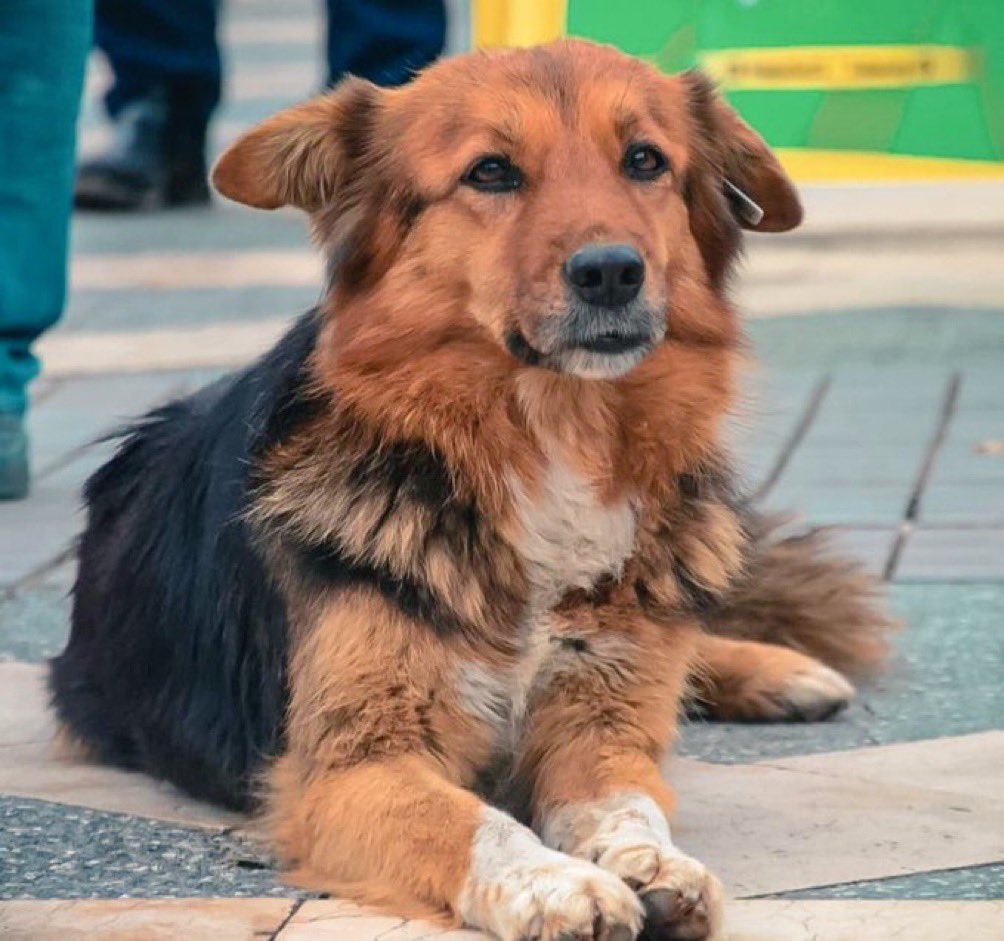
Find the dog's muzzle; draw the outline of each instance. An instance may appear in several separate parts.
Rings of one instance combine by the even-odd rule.
[[[574,299],[563,314],[550,315],[531,341],[515,329],[508,334],[506,340],[510,352],[527,365],[541,366],[589,378],[613,378],[626,373],[636,365],[664,339],[667,321],[664,311],[651,307],[639,298],[621,308],[597,307]]]

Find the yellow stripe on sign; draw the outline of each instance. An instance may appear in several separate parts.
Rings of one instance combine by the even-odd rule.
[[[699,54],[699,64],[726,90],[855,89],[897,88],[969,82],[974,74],[973,53],[965,48],[933,45],[884,45],[880,46],[810,46],[706,51]]]
[[[969,160],[856,151],[841,151],[800,148],[776,148],[775,152],[785,169],[793,179],[801,183],[875,183],[999,180],[1004,182],[1004,162]]]
[[[474,46],[480,48],[496,46],[530,46],[551,41],[563,35],[565,31],[567,7],[567,0],[472,0]]]

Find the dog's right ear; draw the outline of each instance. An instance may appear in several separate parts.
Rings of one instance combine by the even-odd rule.
[[[256,208],[271,209],[292,205],[309,212],[315,212],[334,200],[351,164],[365,154],[383,92],[376,86],[358,78],[348,78],[328,93],[276,114],[244,134],[225,151],[213,168],[211,176],[214,187],[225,197]]]

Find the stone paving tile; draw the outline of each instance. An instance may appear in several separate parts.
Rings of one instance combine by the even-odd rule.
[[[772,504],[797,506],[813,522],[852,524],[897,524],[905,513],[909,498],[936,426],[947,383],[947,370],[943,381],[930,370],[922,376],[895,367],[855,373],[837,371],[814,420],[785,469],[771,499]],[[887,385],[910,384],[912,394],[910,402],[885,398]]]
[[[1004,731],[992,731],[970,735],[932,739],[916,742],[775,760],[761,763],[772,767],[844,778],[854,778],[896,785],[907,785],[983,798],[1004,800]],[[1004,833],[1001,833],[1001,848],[1004,855]]]
[[[977,581],[1004,581],[1004,525],[993,528],[956,528],[919,529],[910,534],[896,569],[896,579],[902,581],[937,581],[954,580]]]
[[[928,523],[964,523],[984,525],[993,520],[1004,526],[1004,454],[982,447],[984,442],[1004,439],[1004,375],[998,362],[995,369],[968,369],[963,372],[956,409],[924,495],[920,510],[920,521]],[[998,547],[997,558],[1004,556],[1004,541]]]
[[[91,901],[18,901],[0,904],[0,935],[8,941],[248,941],[271,938],[290,912],[294,902],[276,899],[148,900]]]
[[[323,278],[323,264],[318,254],[312,251],[269,248],[265,250],[222,250],[121,252],[98,255],[81,255],[74,259],[71,274],[76,290],[122,290],[145,289],[157,291],[199,288],[268,286],[316,288]]]
[[[111,445],[104,444],[87,450],[43,478],[32,482],[32,490],[28,499],[19,501],[3,501],[0,507],[0,586],[10,585],[28,576],[69,548],[83,523],[79,492],[84,481],[111,454]]]
[[[858,697],[843,714],[824,724],[763,724],[693,723],[684,726],[680,751],[689,756],[715,762],[746,762],[999,729],[1001,722],[1000,676],[1004,673],[1004,646],[1000,642],[1001,611],[1004,606],[1004,584],[894,584],[890,589],[892,605],[909,626],[896,638],[897,653],[886,671],[872,682],[861,685]]]
[[[897,901],[758,901],[735,904],[727,913],[725,941],[890,941],[895,938],[911,941],[1002,941],[1004,937],[1004,902]]]
[[[928,870],[1004,862],[1004,801],[950,792],[763,766],[724,766],[678,760],[670,763],[669,777],[678,792],[673,841],[717,872],[729,893],[737,897],[766,895],[825,885],[898,876]]]
[[[224,832],[168,824],[122,813],[109,813],[37,800],[3,796],[0,801],[0,898],[94,898],[217,896],[258,896],[297,897],[298,891],[282,884],[261,842],[240,832]]]
[[[267,937],[281,925],[275,941],[372,941],[391,937],[396,941],[416,941],[427,936],[452,941],[487,937],[476,931],[443,928],[433,923],[388,918],[355,909],[336,901],[305,903],[284,923],[292,903],[261,899],[231,900],[184,900],[180,899],[88,902],[11,901],[0,907],[0,930],[13,941],[89,941],[93,939],[161,941],[177,938],[234,941]],[[1000,941],[1004,904],[992,902],[765,901],[733,902],[727,909],[723,941],[884,941],[894,937],[922,941]]]
[[[226,109],[229,114],[229,103],[280,98],[293,102],[316,92],[321,84],[320,63],[316,57],[287,61],[278,68],[263,70],[252,62],[240,61],[228,64],[226,82]],[[87,71],[83,101],[81,107],[80,126],[92,127],[104,121],[104,108],[101,95],[111,82],[111,73],[102,56],[93,56]],[[239,22],[241,29],[265,33],[275,30],[276,39],[286,34],[286,40],[292,29],[310,31],[316,38],[317,32],[311,23],[285,17],[269,17]],[[222,44],[229,45],[225,37]]]
[[[126,423],[143,412],[179,394],[190,386],[186,373],[164,373],[130,376],[111,376],[64,380],[39,406],[31,409],[28,413],[33,462],[37,479],[55,464],[77,450],[92,444],[102,435]]]
[[[135,326],[138,312],[142,314],[144,330],[151,327],[168,327],[175,329],[236,320],[244,321],[263,320],[284,316],[291,317],[317,304],[321,286],[294,286],[248,286],[225,288],[195,288],[155,291],[144,288],[113,290],[104,289],[76,291],[71,296],[60,333],[83,330],[90,331],[111,331]]]
[[[899,484],[906,495],[919,469],[923,451],[934,428],[937,407],[931,404],[920,416],[911,419],[912,428],[898,440],[896,432],[886,437],[885,429],[838,429],[822,408],[815,424],[795,457],[799,462],[790,469],[790,482],[798,484],[830,485],[851,483],[862,489],[878,484]],[[904,425],[904,416],[894,413],[888,416],[891,428]],[[857,440],[838,440],[844,434]],[[921,445],[921,454],[916,448],[919,441]]]
[[[1004,936],[1000,921],[1004,918],[1004,903],[970,902],[778,901],[733,902],[727,906],[723,941],[888,941],[892,938],[908,938],[912,941],[1000,941]],[[441,928],[431,923],[398,919],[370,914],[345,903],[333,901],[308,901],[297,911],[278,935],[277,941],[374,941],[378,938],[392,938],[396,941],[417,941],[421,938],[432,937],[459,941],[465,938],[486,937],[477,932]]]
[[[37,589],[47,589],[53,592],[54,597],[58,596],[58,592],[69,593],[75,579],[76,571],[76,559],[72,556],[61,563],[48,569],[31,581],[30,586]],[[4,626],[3,616],[0,614],[0,634],[1,636]],[[35,659],[35,655],[30,655],[23,658],[16,658],[28,660]],[[8,593],[16,593],[16,589],[8,589]]]
[[[47,335],[37,345],[49,375],[70,376],[186,369],[193,368],[220,371],[224,368],[244,368],[281,338],[300,312],[281,318],[272,317],[258,321],[209,323],[188,329],[155,328],[136,330],[76,333],[65,331]]]
[[[789,899],[899,899],[922,900],[1004,900],[1004,863],[985,866],[927,872],[886,879],[846,883],[797,891],[773,896]]]
[[[805,368],[836,369],[851,376],[853,367],[861,368],[861,374],[903,365],[920,374],[933,365],[941,369],[947,364],[965,363],[967,370],[980,362],[988,372],[998,367],[1004,352],[1004,333],[1001,316],[1004,307],[998,299],[996,310],[935,307],[923,304],[902,304],[871,308],[850,305],[843,311],[803,317],[783,317],[752,320],[747,325],[755,353],[771,368]],[[884,389],[892,389],[894,384],[884,383]]]
[[[996,481],[971,481],[963,484],[945,483],[926,491],[921,519],[925,522],[950,526],[985,525],[1004,528],[1004,485]]]
[[[741,383],[742,394],[740,404],[730,422],[730,439],[734,452],[738,455],[737,466],[750,488],[762,483],[775,464],[779,453],[803,415],[812,394],[824,375],[820,370],[769,370],[755,365],[748,370]]]
[[[451,927],[436,922],[418,919],[407,919],[364,909],[350,902],[339,900],[307,900],[293,915],[277,936],[276,941],[375,941],[379,938],[397,941],[419,941],[426,938],[436,938],[445,941],[471,941],[491,937],[479,931]]]
[[[309,242],[306,221],[302,213],[290,210],[259,211],[220,199],[210,208],[179,209],[161,213],[119,216],[100,214],[79,213],[74,215],[72,223],[73,254],[71,261],[71,275],[77,265],[109,253],[117,254],[131,249],[146,252],[187,251],[237,251],[293,249],[309,251]]]
[[[832,529],[833,544],[845,555],[861,562],[867,571],[879,577],[883,574],[897,534],[897,530],[890,528],[840,528]]]
[[[770,497],[769,506],[783,510],[795,508],[811,525],[841,527],[851,529],[876,526],[887,528],[897,525],[902,518],[909,496],[909,486],[906,481],[872,483],[865,488],[858,481],[806,480],[783,479]]]
[[[15,661],[37,661],[56,655],[62,650],[67,636],[70,611],[69,584],[50,583],[38,586],[13,588],[0,592],[0,663]],[[69,578],[73,568],[64,565],[54,571],[62,578]]]
[[[487,937],[476,931],[443,928],[433,923],[386,918],[334,901],[306,902],[288,918],[292,903],[262,899],[228,900],[176,900],[94,901],[90,902],[7,901],[0,909],[0,930],[13,941],[89,941],[93,939],[161,941],[177,938],[231,941],[268,937],[279,927],[276,941],[373,941],[391,937],[396,941],[416,941],[427,936],[452,941]],[[764,900],[732,903],[727,908],[723,941],[884,941],[895,937],[921,941],[1000,941],[1004,904],[995,902],[905,901],[794,901]]]
[[[243,816],[187,797],[169,785],[146,776],[88,762],[61,750],[56,741],[56,724],[48,708],[44,666],[18,663],[0,663],[0,794],[43,799],[67,804],[119,812],[217,829],[247,823]]]

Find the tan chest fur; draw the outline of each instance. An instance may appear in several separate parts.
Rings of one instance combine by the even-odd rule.
[[[463,701],[469,710],[497,727],[516,743],[533,689],[548,672],[549,663],[564,652],[559,640],[568,633],[566,628],[559,636],[550,611],[569,589],[588,589],[606,575],[618,576],[634,548],[636,536],[636,512],[627,499],[610,504],[601,503],[591,482],[578,475],[569,463],[554,455],[533,494],[516,479],[509,481],[516,512],[516,529],[513,540],[524,561],[531,587],[522,630],[520,658],[509,669],[493,669],[465,664],[460,680]]]
[[[548,464],[546,472],[535,493],[529,494],[518,480],[511,483],[518,524],[516,545],[524,560],[532,587],[530,607],[533,614],[548,610],[571,588],[589,589],[605,574],[619,574],[635,543],[636,519],[634,510],[626,498],[605,506],[599,499],[592,483],[577,473],[570,464],[557,455]]]

